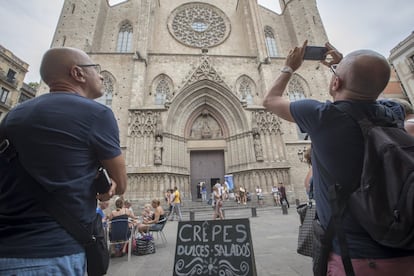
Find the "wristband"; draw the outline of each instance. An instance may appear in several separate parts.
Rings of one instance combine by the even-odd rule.
[[[293,74],[293,69],[289,66],[284,66],[281,70],[282,73],[288,73]]]

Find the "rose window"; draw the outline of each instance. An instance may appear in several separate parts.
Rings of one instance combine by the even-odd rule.
[[[230,22],[225,14],[220,10],[212,5],[201,3],[189,3],[191,4],[186,4],[179,7],[173,11],[168,21],[168,28],[173,37],[183,44],[193,47],[202,48],[212,47],[220,44],[227,38],[230,32]]]

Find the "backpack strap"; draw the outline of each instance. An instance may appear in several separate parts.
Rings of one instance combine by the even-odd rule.
[[[0,156],[9,162],[14,162],[15,166],[20,166],[33,180],[38,186],[38,188],[34,194],[34,196],[37,200],[39,205],[53,218],[84,247],[94,244],[96,239],[86,225],[83,224],[75,217],[49,192],[36,180],[29,174],[18,159],[18,153],[12,143],[8,138],[7,134],[6,117],[5,117],[0,125]]]
[[[335,232],[337,237],[340,248],[341,253],[341,257],[345,271],[347,276],[353,276],[355,275],[350,257],[345,235],[342,225],[342,217],[344,213],[348,199],[350,194],[346,192],[344,196],[338,197],[338,193],[337,190],[341,190],[340,184],[336,181],[334,181],[334,184],[330,184],[328,188],[329,194],[329,200],[331,208],[331,218],[329,222],[327,232]],[[327,171],[321,164],[315,153],[314,158],[318,165],[319,171],[328,179],[332,179],[331,175]],[[331,239],[331,243],[332,241],[333,235],[331,233]]]
[[[377,108],[374,117],[368,119],[367,117],[360,108],[354,107],[352,103],[347,101],[341,101],[339,102],[335,102],[334,106],[341,111],[347,114],[359,124],[363,132],[370,128],[377,125],[382,126],[404,128],[404,118],[399,118],[399,115],[394,110],[385,104],[387,103],[380,102],[376,104]]]

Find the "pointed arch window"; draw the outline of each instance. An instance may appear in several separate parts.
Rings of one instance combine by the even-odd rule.
[[[277,57],[277,51],[275,38],[272,29],[268,26],[266,26],[264,32],[265,30],[265,40],[268,53],[270,57]]]
[[[102,75],[104,79],[103,81],[104,91],[104,95],[97,99],[95,100],[98,102],[111,108],[114,89],[114,81],[111,75],[106,72],[102,72],[101,75]]]
[[[128,22],[124,22],[121,26],[121,27],[118,34],[117,51],[118,52],[129,52],[131,51],[133,30],[132,25]]]
[[[170,88],[168,80],[165,78],[161,78],[158,83],[155,90],[155,103],[156,105],[160,105],[164,104],[166,100],[168,95],[170,95]]]
[[[248,78],[243,78],[240,83],[239,89],[239,93],[242,101],[246,101],[248,105],[253,103],[252,89],[252,85]]]
[[[298,78],[294,76],[289,83],[288,90],[288,95],[291,102],[301,100],[306,98],[305,96],[304,89]],[[307,133],[301,131],[301,130],[298,126],[297,128],[297,132],[299,141],[300,140],[305,140],[308,135]]]

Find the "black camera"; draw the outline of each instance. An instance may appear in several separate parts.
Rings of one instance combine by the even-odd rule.
[[[108,174],[106,169],[102,167],[99,167],[98,170],[98,174],[94,181],[94,183],[97,193],[102,194],[103,194],[107,193],[112,185],[112,183],[111,179]]]

